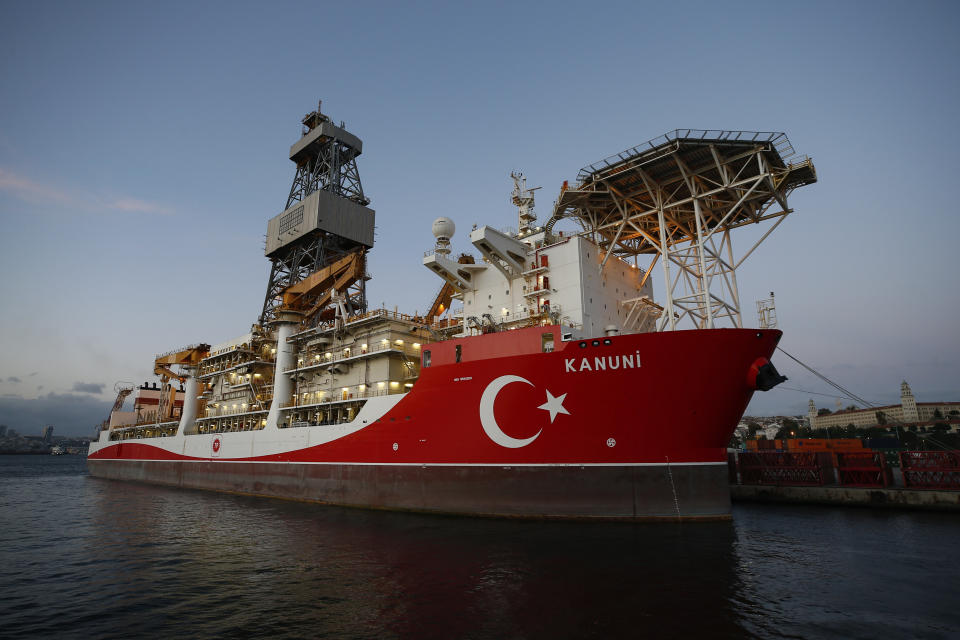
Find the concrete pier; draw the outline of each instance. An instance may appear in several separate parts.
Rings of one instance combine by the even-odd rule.
[[[915,490],[899,488],[868,488],[833,486],[783,486],[761,485],[731,485],[731,497],[733,501],[808,504],[936,510],[960,512],[960,491],[934,490]]]

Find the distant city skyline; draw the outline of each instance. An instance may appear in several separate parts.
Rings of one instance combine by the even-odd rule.
[[[798,152],[813,157],[820,181],[792,194],[794,212],[742,267],[738,279],[745,323],[755,325],[754,302],[775,290],[783,349],[874,403],[897,402],[900,382],[908,379],[919,402],[960,400],[956,243],[960,225],[951,191],[960,131],[955,122],[960,92],[958,9],[956,3],[809,3],[799,6],[676,3],[666,7],[625,3],[584,20],[582,5],[476,5],[357,3],[343,6],[169,3],[162,7],[111,2],[8,4],[2,9],[0,66],[6,99],[0,102],[0,295],[5,302],[0,319],[0,422],[29,435],[52,423],[60,435],[90,435],[112,406],[114,382],[152,380],[153,355],[185,344],[222,342],[247,332],[260,312],[269,269],[262,248],[267,219],[282,211],[294,172],[286,152],[300,135],[299,119],[322,99],[324,112],[364,140],[359,172],[377,215],[376,246],[370,254],[370,305],[424,312],[441,283],[419,263],[435,217],[448,216],[458,224],[452,250],[465,250],[471,224],[516,225],[509,171],[522,170],[537,191],[537,219],[543,224],[564,180],[574,182],[579,168],[678,127],[785,131]],[[832,389],[779,353],[773,361],[790,381],[754,399],[747,413],[803,415],[811,397],[821,405]]]

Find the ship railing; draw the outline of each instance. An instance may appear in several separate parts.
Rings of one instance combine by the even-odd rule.
[[[209,415],[198,417],[197,420],[208,420],[223,417],[237,416],[250,414],[267,413],[269,409],[256,409],[251,407],[249,403],[241,403],[235,410],[232,406],[223,407],[221,406],[211,407],[211,414]],[[264,405],[268,406],[268,402],[264,401]],[[245,404],[248,406],[243,406]]]
[[[503,323],[507,325],[516,321],[547,317],[547,312],[535,309],[531,309],[527,307],[524,307],[519,310],[509,311],[507,315],[501,315],[496,317],[497,324]],[[560,304],[551,304],[549,310],[550,311],[558,314],[562,313]],[[547,290],[540,290],[541,293]],[[529,291],[526,295],[531,295]]]
[[[159,359],[168,356],[186,351],[191,351],[208,345],[202,343],[195,343],[197,344],[192,344],[176,349],[171,350],[161,353],[155,354],[155,359]]]
[[[110,430],[110,441],[120,441],[132,439],[168,437],[175,435],[178,425],[178,421],[172,421],[168,422],[119,426]]]
[[[448,319],[433,323],[426,322],[423,316],[416,314],[408,314],[397,311],[380,308],[350,317],[344,325],[347,326],[377,318],[398,320],[413,323],[422,326],[428,326],[435,329],[448,327],[458,321]],[[334,329],[334,321],[327,321],[309,329],[305,329],[291,335],[287,340],[292,343],[310,338],[311,335],[323,333]],[[457,312],[453,317],[462,319],[462,312]]]
[[[249,360],[245,360],[234,363],[223,363],[202,365],[196,377],[199,379],[222,373],[226,373],[238,368],[260,364],[267,365],[271,365],[275,363],[275,357],[270,357],[266,358],[256,358]]]
[[[391,351],[407,355],[414,355],[419,358],[420,348],[406,345],[397,345],[393,343],[385,344],[377,343],[365,349],[351,350],[351,355],[343,355],[327,358],[325,354],[330,352],[319,353],[315,352],[308,352],[300,363],[299,359],[297,365],[282,372],[288,373],[331,365],[351,360],[358,359],[378,353]]]
[[[229,356],[244,353],[255,353],[254,349],[245,343],[244,344],[236,345],[219,350],[211,353],[200,361],[202,363],[216,359],[220,359]]]
[[[463,313],[455,313],[452,317],[439,320],[428,325],[434,330],[444,329],[462,324]]]
[[[783,160],[792,156],[796,153],[786,134],[779,132],[678,129],[652,139],[640,145],[610,156],[598,162],[582,168],[576,178],[582,183],[594,175],[617,165],[623,164],[666,145],[680,141],[710,141],[760,143],[770,143]]]
[[[110,430],[114,431],[123,431],[147,428],[160,428],[178,425],[180,420],[169,420],[171,421],[159,422],[153,421],[122,425],[117,425]]]
[[[342,395],[322,399],[317,402],[306,400],[292,400],[287,402],[281,403],[280,408],[285,409],[298,408],[300,409],[347,403],[354,401],[383,396],[400,394],[405,392],[406,388],[392,389],[383,388],[358,392],[347,393],[345,397]]]
[[[397,310],[389,310],[385,308],[381,308],[350,316],[345,323],[345,327],[374,318],[392,319],[409,322],[421,322],[421,319],[414,315],[402,313]],[[296,332],[288,338],[288,342],[295,342],[303,339],[312,334],[322,333],[333,329],[335,324],[335,320],[330,320],[321,323],[314,327]]]
[[[159,424],[176,423],[178,422],[182,413],[181,408],[176,407],[173,414],[166,422],[158,422],[158,416],[157,411],[152,411],[141,414],[137,420],[132,424],[124,426],[137,427],[151,426]]]
[[[245,415],[221,416],[211,419],[198,420],[197,429],[197,434],[255,431],[262,430],[266,425],[266,419],[267,411],[250,413]]]

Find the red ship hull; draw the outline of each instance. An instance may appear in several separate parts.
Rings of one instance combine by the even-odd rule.
[[[107,442],[91,447],[89,466],[94,476],[355,506],[477,515],[642,520],[661,518],[725,518],[730,514],[725,448],[755,389],[756,368],[771,356],[781,332],[726,329],[637,334],[559,343],[557,351],[539,352],[541,327],[426,345],[432,351],[434,366],[425,366],[412,390],[382,413],[363,413],[340,435],[323,426]],[[452,354],[456,343],[463,347],[464,360],[455,363]]]

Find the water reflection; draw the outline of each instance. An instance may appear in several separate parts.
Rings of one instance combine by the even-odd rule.
[[[686,637],[960,637],[955,541],[960,530],[960,515],[772,505],[735,506],[733,523],[631,525],[483,520],[375,512],[124,483],[85,477],[82,464],[57,463],[0,461],[0,635],[13,638],[230,637],[447,638]]]
[[[373,512],[118,484],[100,493],[95,521],[102,559],[127,572],[125,588],[131,596],[142,589],[165,599],[173,593],[188,598],[194,611],[210,611],[209,621],[225,633],[301,635],[306,631],[361,637],[579,637],[642,632],[662,636],[707,633],[716,636],[742,636],[744,631],[730,604],[737,587],[735,532],[731,523],[647,525],[498,521]]]

